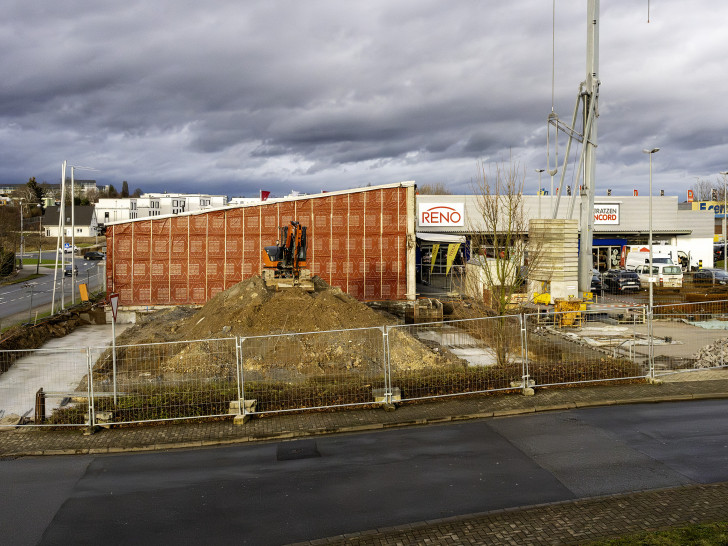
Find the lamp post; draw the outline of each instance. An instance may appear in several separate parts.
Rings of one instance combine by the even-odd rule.
[[[541,180],[541,176],[545,169],[535,169],[535,170],[539,175],[538,199],[539,215],[538,214],[539,219],[542,217],[541,212],[541,197],[542,191]]]
[[[76,229],[75,224],[75,170],[80,170],[95,171],[96,169],[92,167],[76,166],[71,166],[71,222],[72,226],[71,233],[71,280],[72,304],[75,305],[76,272],[75,267],[76,252],[75,241],[75,233]]]
[[[24,198],[19,198],[20,208],[20,260],[19,262],[21,270],[23,267],[24,244],[23,223],[23,202]]]
[[[655,279],[653,269],[653,253],[652,222],[652,155],[660,150],[658,148],[643,149],[643,153],[649,154],[649,237],[648,241],[649,245],[649,269],[648,282],[649,292],[648,327],[649,347],[648,356],[651,378],[654,379],[654,363],[653,330],[653,284]]]
[[[728,243],[726,229],[726,176],[728,175],[728,171],[723,171],[718,174],[722,174],[724,185],[724,202],[723,213],[722,228],[722,232],[724,243],[724,252],[723,257],[724,267],[724,271],[728,271],[728,261],[726,258],[726,252],[728,249]]]

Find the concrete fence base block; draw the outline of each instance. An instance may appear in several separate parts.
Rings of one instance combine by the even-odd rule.
[[[522,389],[522,395],[527,396],[533,396],[535,395],[535,391],[533,388],[529,387]]]
[[[663,384],[663,380],[656,378],[647,377],[645,381],[649,384],[655,385],[659,385]]]
[[[255,412],[257,407],[257,399],[248,399],[244,400],[238,399],[230,402],[229,407],[229,413],[242,413]],[[241,409],[241,400],[242,402],[242,412]]]
[[[237,414],[234,416],[233,423],[235,425],[243,425],[249,421],[250,419],[250,415],[248,414]]]
[[[386,403],[401,402],[401,390],[397,387],[393,387],[391,390],[391,398],[388,402],[387,397],[387,389],[383,388],[376,388],[372,389],[374,401],[376,403]]]

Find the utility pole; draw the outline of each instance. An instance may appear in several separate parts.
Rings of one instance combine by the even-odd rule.
[[[599,81],[598,77],[599,65],[599,0],[588,0],[587,11],[587,40],[586,79],[584,89],[582,93],[584,124],[585,131],[583,143],[585,148],[584,165],[584,182],[581,197],[581,211],[579,269],[579,291],[588,293],[591,283],[591,273],[593,266],[592,248],[593,242],[593,228],[596,162],[597,130],[597,108]]]

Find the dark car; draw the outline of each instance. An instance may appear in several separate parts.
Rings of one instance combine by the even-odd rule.
[[[78,276],[78,267],[74,265],[72,269],[72,265],[67,265],[66,267],[65,265],[64,275],[67,276],[74,276],[72,275]]]
[[[602,274],[598,270],[594,269],[592,275],[590,291],[594,293],[595,292],[601,292],[603,288]]]
[[[728,272],[722,269],[712,268],[706,268],[695,272],[693,275],[693,282],[696,284],[707,284],[728,285]]]
[[[84,260],[101,260],[105,259],[105,254],[101,252],[93,251],[89,251],[91,252],[87,252],[84,256]]]
[[[603,274],[603,281],[606,290],[608,290],[614,293],[635,292],[640,290],[640,283],[638,274],[636,272],[618,269],[611,269]]]

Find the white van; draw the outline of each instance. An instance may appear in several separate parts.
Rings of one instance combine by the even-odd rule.
[[[652,275],[655,279],[655,286],[662,287],[667,287],[678,288],[682,287],[683,279],[683,273],[681,267],[678,265],[658,263],[656,264],[653,257]],[[639,277],[641,287],[645,288],[649,287],[649,265],[639,265],[635,270]]]
[[[627,256],[625,263],[625,270],[634,270],[641,265],[649,265],[649,252],[635,251],[631,251]],[[653,250],[652,265],[659,264],[675,265],[674,264],[670,256],[663,254],[656,254]]]

